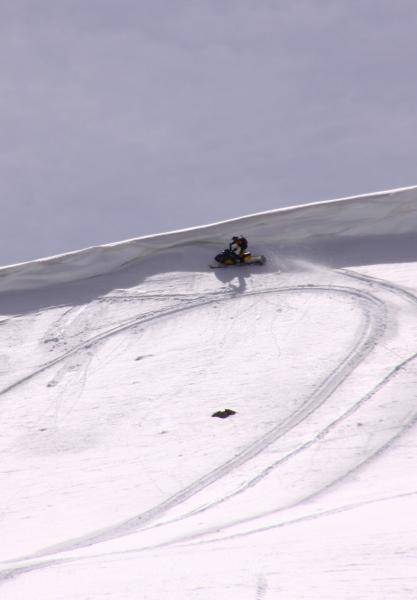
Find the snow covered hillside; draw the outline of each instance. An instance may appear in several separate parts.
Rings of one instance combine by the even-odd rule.
[[[194,600],[405,599],[417,598],[417,477],[417,187],[275,211],[198,228],[133,240],[0,269],[1,470],[0,596],[6,600],[190,599]],[[207,265],[234,233],[247,236],[253,252],[267,255],[267,265],[211,270]],[[224,420],[211,415],[226,408],[236,412]]]

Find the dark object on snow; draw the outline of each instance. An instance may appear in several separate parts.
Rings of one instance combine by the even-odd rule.
[[[218,411],[213,414],[212,413],[212,417],[218,417],[223,419],[235,414],[236,414],[236,412],[230,409],[226,409],[222,411]]]

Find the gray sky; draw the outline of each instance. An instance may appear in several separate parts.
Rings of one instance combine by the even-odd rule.
[[[253,212],[417,183],[417,3],[413,0],[81,0],[0,0],[0,264],[7,264],[98,244],[230,218]]]

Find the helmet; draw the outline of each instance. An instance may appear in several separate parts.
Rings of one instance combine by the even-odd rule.
[[[239,236],[234,236],[233,235],[232,240],[235,241],[239,240]]]

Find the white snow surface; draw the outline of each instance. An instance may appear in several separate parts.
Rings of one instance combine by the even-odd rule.
[[[254,600],[415,599],[417,591],[417,187],[263,213],[194,229],[156,235],[0,269],[1,478],[0,513],[0,598],[7,600],[189,599],[196,600]],[[266,254],[267,265],[211,270],[207,265],[233,234],[247,235],[253,254]],[[224,419],[212,417],[214,412],[228,408],[236,413]]]

